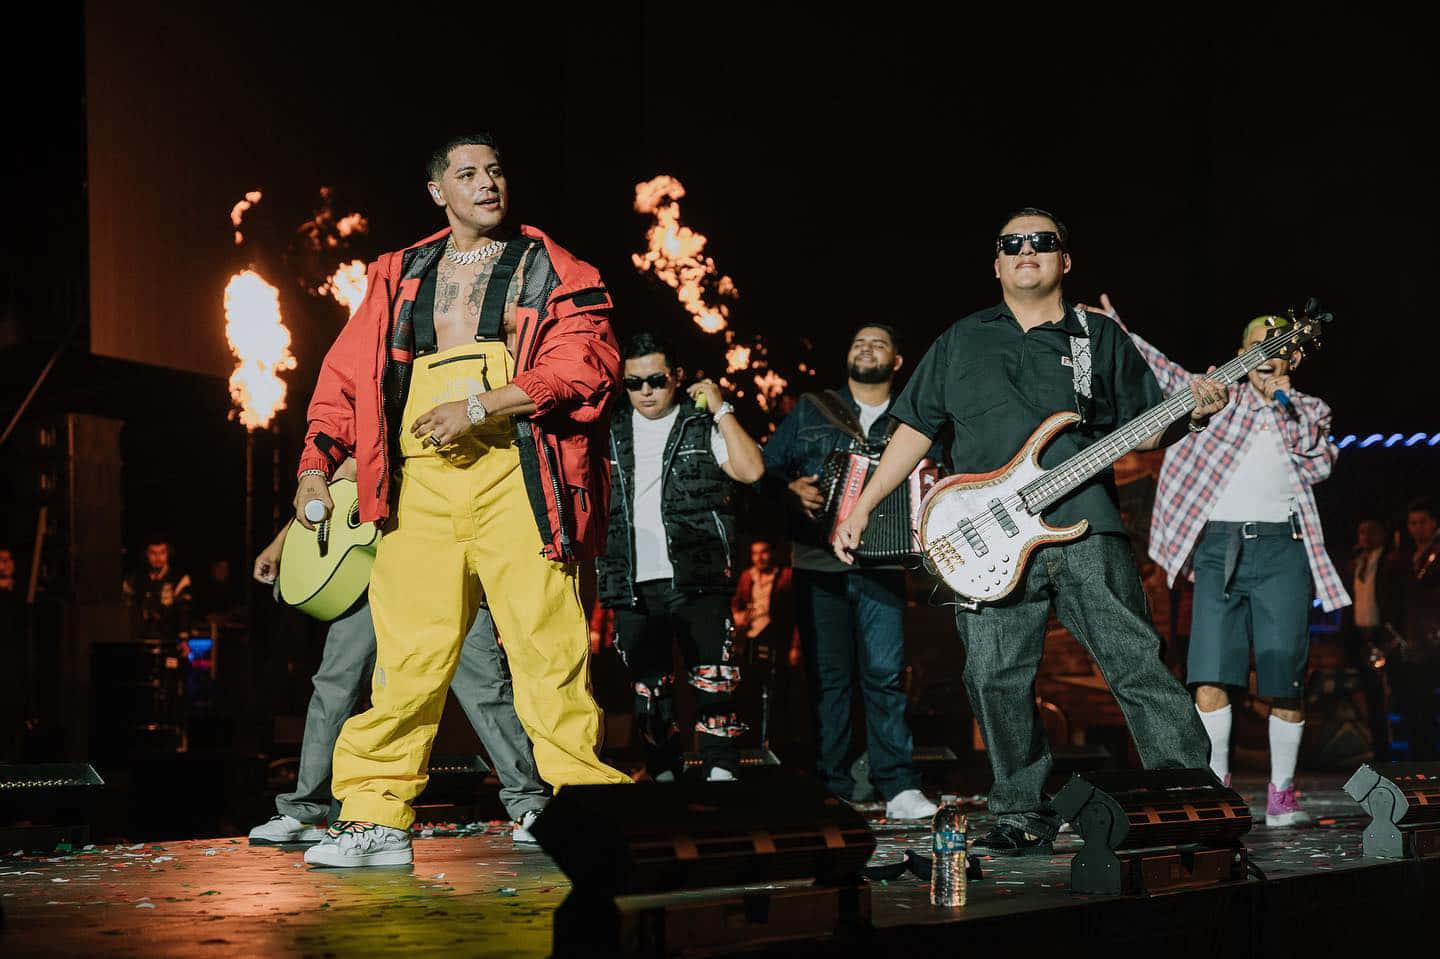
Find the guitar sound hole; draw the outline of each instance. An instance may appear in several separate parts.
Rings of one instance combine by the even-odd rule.
[[[360,523],[358,503],[352,506],[347,516],[347,523],[350,529],[358,529]]]

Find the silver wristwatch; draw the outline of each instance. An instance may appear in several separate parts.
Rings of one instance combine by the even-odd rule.
[[[716,423],[726,415],[733,414],[734,410],[733,406],[727,401],[723,401],[720,407],[712,416],[712,421]]]
[[[483,423],[487,416],[487,411],[477,394],[472,394],[467,397],[466,406],[466,412],[472,426],[478,426]]]

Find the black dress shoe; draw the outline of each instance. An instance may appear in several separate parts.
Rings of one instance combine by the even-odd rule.
[[[1016,857],[1026,856],[1051,855],[1053,848],[1051,840],[1034,836],[1013,825],[1005,824],[997,824],[983,837],[971,843],[970,851],[983,855]]]

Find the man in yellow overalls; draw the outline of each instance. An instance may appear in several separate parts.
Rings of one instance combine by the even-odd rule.
[[[328,354],[311,405],[296,501],[299,520],[311,499],[329,505],[325,484],[338,461],[353,452],[357,463],[361,518],[385,524],[369,590],[378,643],[370,710],[347,721],[335,749],[333,791],[342,803],[341,818],[305,860],[325,867],[410,864],[411,801],[424,789],[429,753],[467,625],[484,591],[510,662],[517,714],[532,740],[540,775],[553,786],[630,781],[595,755],[603,724],[589,689],[587,625],[577,590],[576,566],[601,547],[609,495],[604,436],[621,364],[608,320],[610,301],[597,273],[534,228],[507,229],[508,188],[493,139],[480,135],[453,139],[432,156],[428,188],[451,228],[371,266],[365,300]],[[398,495],[391,496],[390,476],[399,469]]]

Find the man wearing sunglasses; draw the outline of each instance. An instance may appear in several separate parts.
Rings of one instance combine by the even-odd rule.
[[[1277,357],[1251,372],[1245,382],[1229,386],[1232,402],[1203,434],[1168,449],[1158,481],[1149,548],[1173,583],[1181,573],[1193,577],[1195,590],[1186,680],[1194,689],[1196,706],[1211,740],[1211,769],[1228,783],[1232,715],[1229,688],[1248,689],[1253,645],[1257,694],[1269,701],[1268,734],[1271,756],[1266,818],[1267,826],[1297,826],[1311,820],[1297,801],[1293,778],[1304,728],[1303,687],[1308,665],[1309,612],[1315,595],[1328,613],[1351,604],[1344,583],[1325,547],[1312,486],[1328,477],[1339,451],[1329,436],[1332,415],[1326,402],[1291,388],[1289,362]],[[1167,392],[1179,388],[1192,375],[1134,332],[1129,334]],[[1260,316],[1246,324],[1238,352],[1243,353],[1289,325],[1286,317]],[[1107,296],[1101,296],[1102,310],[1120,322]]]
[[[1107,316],[1084,313],[1062,299],[1061,283],[1071,267],[1067,229],[1055,216],[1027,207],[1007,217],[997,235],[994,270],[1004,296],[999,304],[958,320],[932,345],[891,412],[901,423],[873,476],[836,536],[835,553],[846,562],[868,523],[869,513],[919,462],[943,427],[953,428],[952,465],[956,473],[981,474],[1005,468],[1040,422],[1058,411],[1077,411],[1083,421],[1054,438],[1040,458],[1043,466],[1054,466],[1165,399],[1154,376],[1124,332]],[[1060,821],[1042,793],[1053,763],[1033,694],[1050,609],[1096,660],[1121,708],[1146,768],[1198,768],[1206,763],[1208,741],[1188,696],[1159,658],[1159,644],[1118,507],[1112,473],[1107,470],[1043,513],[1057,527],[1088,521],[1088,534],[1077,540],[1041,548],[1030,558],[1023,583],[1006,601],[956,612],[957,629],[966,649],[965,684],[988,751],[994,778],[988,804],[998,823],[971,848],[992,855],[1048,855]],[[1228,398],[1224,386],[1201,376],[1187,380],[1197,401],[1192,416],[1141,444],[1151,450],[1203,429]]]
[[[739,772],[737,740],[748,729],[737,711],[737,690],[741,677],[729,614],[735,582],[735,482],[754,483],[763,473],[762,455],[713,381],[704,378],[684,391],[693,402],[681,402],[681,372],[672,347],[650,333],[640,333],[626,343],[622,381],[632,409],[611,421],[612,490],[607,553],[596,561],[600,604],[614,610],[617,648],[633,674],[636,721],[645,750],[647,774],[664,782],[682,772],[683,742],[673,710],[673,647],[678,642],[697,704],[696,726],[707,780],[732,780]]]

